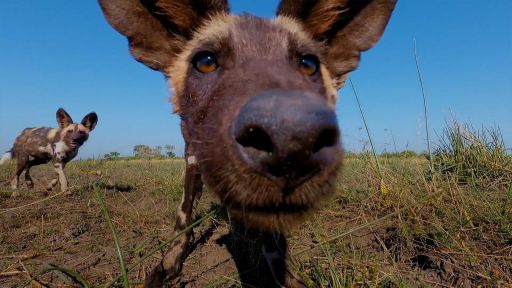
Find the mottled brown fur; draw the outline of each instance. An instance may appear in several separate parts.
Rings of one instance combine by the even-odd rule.
[[[97,116],[93,111],[84,117],[81,123],[75,124],[65,110],[61,108],[56,113],[58,123],[60,128],[50,128],[46,127],[26,128],[22,132],[16,139],[10,153],[13,158],[17,160],[15,175],[11,183],[12,188],[15,190],[11,196],[18,196],[19,177],[24,170],[26,183],[29,188],[34,185],[29,173],[31,167],[37,165],[46,163],[52,161],[60,182],[62,192],[69,192],[65,175],[63,171],[65,165],[77,155],[79,147],[88,139],[90,132],[94,129],[97,122]],[[52,189],[57,183],[57,178],[51,182],[47,189]]]
[[[283,162],[285,172],[263,172],[249,161],[277,160],[283,150],[311,155],[311,150],[301,150],[302,145],[312,145],[316,138],[299,139],[302,132],[284,122],[295,117],[292,111],[302,111],[308,99],[314,99],[324,113],[333,113],[338,89],[343,85],[348,73],[357,67],[361,53],[374,45],[381,36],[395,5],[395,0],[283,0],[279,6],[276,19],[268,20],[248,15],[235,16],[229,14],[227,1],[187,0],[150,1],[146,0],[99,0],[106,18],[113,27],[128,38],[131,52],[137,60],[163,73],[171,81],[173,107],[182,119],[181,128],[186,145],[185,154],[187,166],[183,199],[178,209],[175,229],[177,233],[191,224],[194,202],[200,197],[203,181],[226,205],[231,215],[248,227],[279,235],[299,223],[324,199],[333,192],[335,180],[342,160],[342,151],[337,130],[324,147],[314,153],[322,165],[290,189],[289,178],[288,162]],[[242,148],[234,130],[243,108],[254,99],[270,99],[267,106],[271,109],[278,99],[283,99],[283,118],[258,110],[259,118],[278,119],[269,127],[284,127],[280,129],[272,129],[270,139],[280,145],[277,149],[272,141],[269,148]],[[169,277],[175,276],[180,272],[190,232],[175,240],[161,263],[146,280],[146,287],[158,287]],[[215,58],[215,69],[208,73],[200,72],[191,62],[205,51]],[[305,74],[300,65],[306,56],[315,56],[319,63],[313,74]],[[298,121],[306,132],[315,125]],[[288,285],[289,281],[281,278],[275,282],[280,285]],[[286,241],[280,241],[277,249],[286,249]],[[288,159],[296,154],[282,154]],[[264,252],[269,255],[277,255],[271,251]],[[286,257],[284,250],[277,254]]]

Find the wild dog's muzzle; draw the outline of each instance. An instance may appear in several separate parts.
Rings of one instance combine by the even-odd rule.
[[[232,129],[232,133],[242,160],[260,174],[268,178],[278,186],[285,195],[315,175],[324,167],[329,167],[332,161],[337,161],[338,157],[330,156],[339,153],[340,148],[339,139],[339,132],[336,115],[332,107],[329,107],[324,99],[317,95],[308,95],[301,91],[277,91],[265,91],[251,98],[247,103],[243,105],[235,119]]]

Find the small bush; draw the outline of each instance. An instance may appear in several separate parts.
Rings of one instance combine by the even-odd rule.
[[[447,174],[457,177],[458,182],[462,184],[477,184],[484,187],[489,188],[501,189],[510,187],[512,180],[512,157],[507,152],[499,128],[483,129],[476,129],[470,125],[466,124],[461,124],[455,121],[445,129],[439,138],[440,143],[434,151],[433,156],[435,170],[443,174]]]

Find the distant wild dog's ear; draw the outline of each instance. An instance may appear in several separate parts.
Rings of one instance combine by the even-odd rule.
[[[98,0],[108,22],[119,32],[128,38],[131,53],[136,60],[155,70],[163,71],[170,66],[175,56],[181,52],[185,42],[189,40],[194,30],[206,19],[216,14],[229,12],[227,0]]]
[[[361,52],[369,49],[376,44],[383,33],[397,0],[282,0],[276,14],[294,18],[299,21],[315,40],[325,43],[327,47],[325,53],[326,65],[334,79],[336,88],[340,88],[345,80],[348,73],[356,68],[359,62]]]
[[[97,114],[94,112],[92,112],[88,114],[82,119],[81,124],[83,125],[91,131],[95,128],[96,124],[97,124],[98,118]]]
[[[59,108],[56,113],[56,118],[60,128],[64,128],[74,123],[73,122],[73,121],[69,114],[62,108]]]

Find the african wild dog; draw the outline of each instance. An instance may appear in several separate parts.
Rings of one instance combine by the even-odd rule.
[[[15,175],[11,183],[12,189],[16,189],[11,196],[19,196],[19,178],[22,172],[25,171],[25,181],[28,188],[32,188],[34,184],[30,174],[30,168],[33,166],[46,163],[52,160],[58,178],[52,180],[47,189],[51,190],[59,181],[61,186],[61,191],[66,194],[70,194],[67,183],[67,179],[63,170],[66,164],[76,156],[80,147],[88,138],[90,133],[95,127],[98,120],[96,113],[92,112],[86,115],[79,124],[74,123],[68,113],[60,107],[55,114],[60,128],[37,127],[35,128],[26,128],[22,132],[16,139],[12,148],[2,158],[0,164],[11,158],[15,158],[17,162]]]
[[[380,38],[395,6],[395,0],[281,0],[275,19],[268,20],[245,14],[240,16],[230,15],[227,0],[99,0],[106,19],[116,30],[128,38],[131,52],[135,59],[165,75],[173,89],[172,101],[175,111],[181,118],[181,127],[185,142],[186,172],[183,198],[177,212],[176,233],[191,224],[194,202],[200,197],[203,183],[218,195],[234,219],[240,221],[248,228],[257,229],[278,245],[270,250],[264,245],[264,253],[278,257],[267,258],[272,270],[273,260],[286,257],[286,242],[282,235],[297,223],[301,222],[309,212],[333,192],[336,177],[342,162],[342,151],[338,126],[334,108],[337,98],[337,91],[344,83],[349,72],[357,67],[361,52],[370,49]],[[173,243],[160,264],[152,272],[146,280],[146,287],[157,287],[180,272],[191,233],[187,233]],[[280,285],[293,286],[294,280],[284,271],[285,276],[274,274]]]

